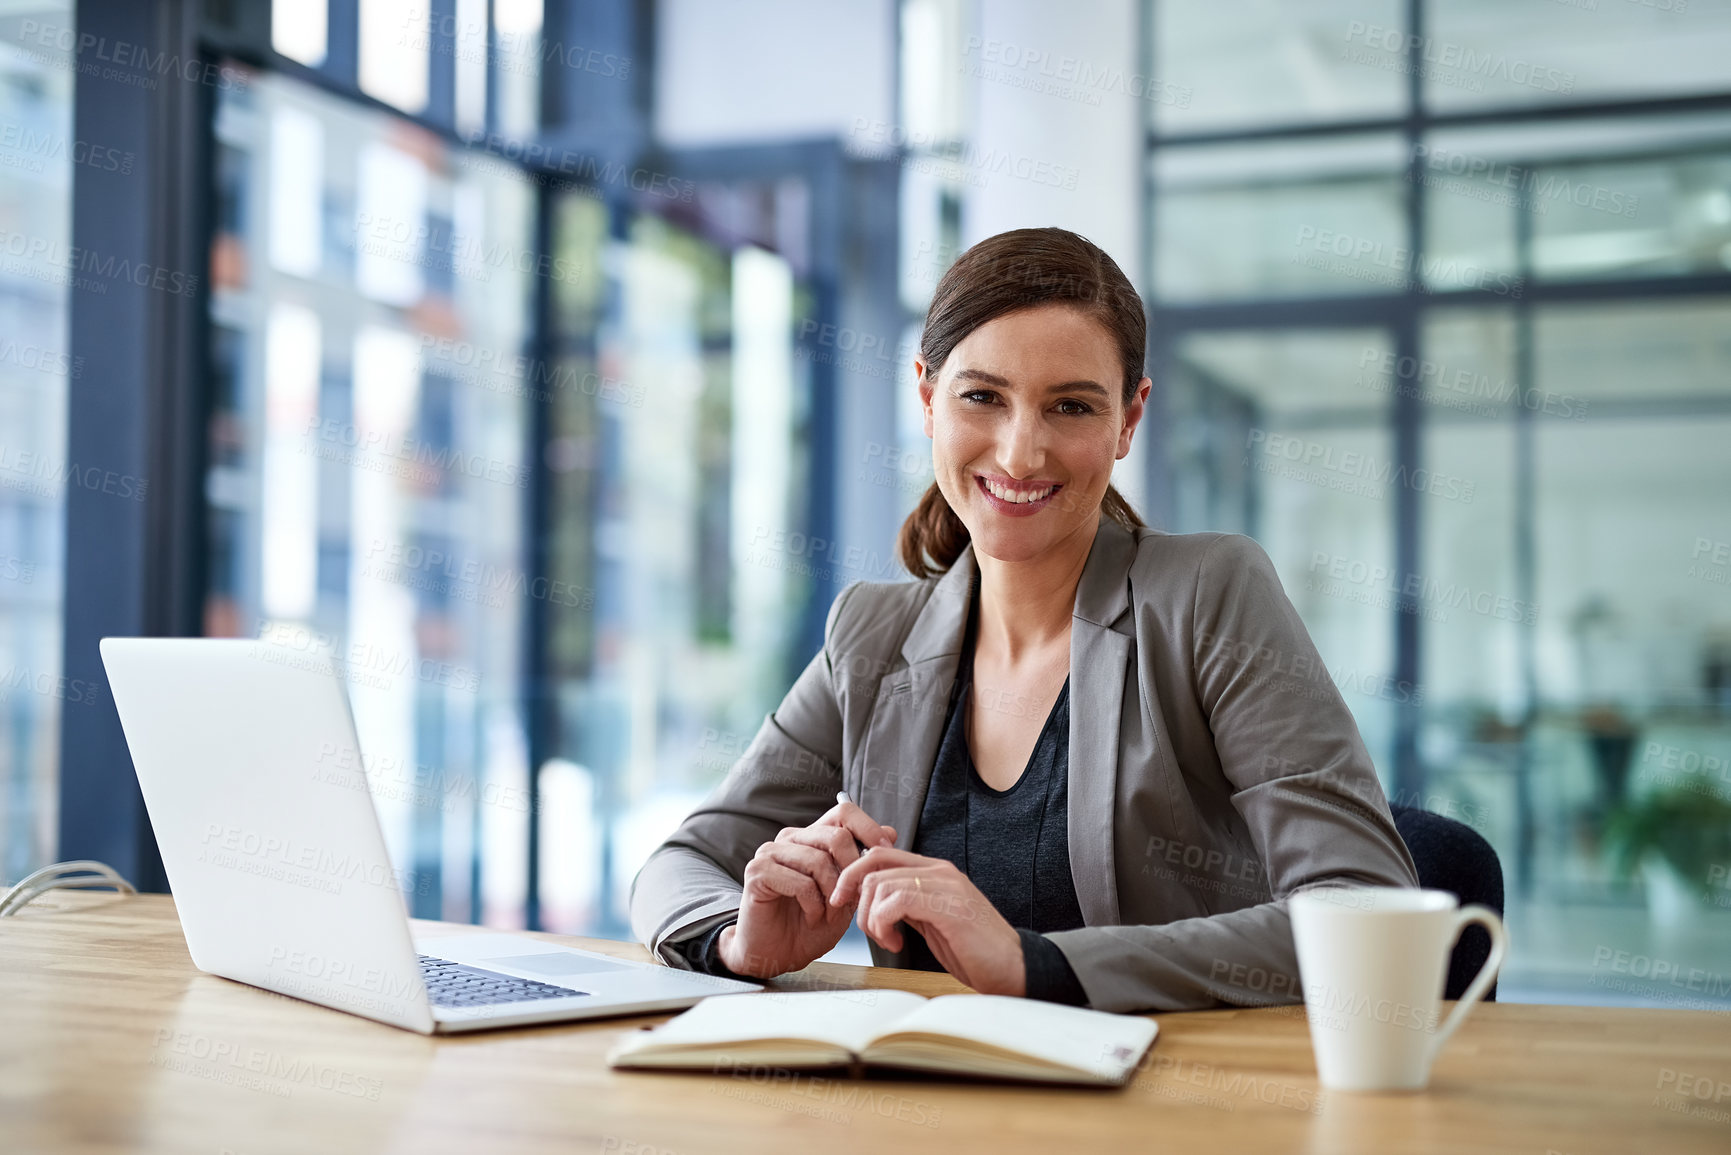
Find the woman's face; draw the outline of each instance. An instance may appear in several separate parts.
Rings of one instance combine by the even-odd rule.
[[[1018,310],[981,325],[957,344],[934,379],[922,358],[915,358],[926,433],[933,441],[935,479],[947,501],[969,530],[976,552],[1007,562],[1031,560],[1062,542],[1084,535],[1090,545],[1114,463],[1127,454],[1151,384],[1143,377],[1128,408],[1122,401],[1122,372],[1114,339],[1101,323],[1067,304],[1049,304]]]

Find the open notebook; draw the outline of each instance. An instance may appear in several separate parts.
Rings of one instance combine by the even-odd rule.
[[[968,994],[930,998],[895,990],[850,990],[713,996],[658,1028],[625,1036],[610,1052],[607,1062],[614,1067],[712,1069],[745,1064],[791,1068],[817,1068],[857,1063],[959,1074],[1068,1083],[1118,1085],[1126,1081],[1158,1032],[1154,1021],[1019,998]]]

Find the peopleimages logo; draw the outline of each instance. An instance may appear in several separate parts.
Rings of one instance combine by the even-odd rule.
[[[106,292],[105,282],[126,282],[138,287],[189,297],[198,292],[199,276],[140,261],[103,254],[90,248],[74,245],[65,245],[54,239],[11,231],[0,230],[0,254],[58,271],[68,277],[76,276],[98,292]],[[88,287],[81,283],[73,287]]]
[[[1346,450],[1306,439],[1252,427],[1247,436],[1247,463],[1261,470],[1380,500],[1390,484],[1464,503],[1472,503],[1476,490],[1476,482],[1422,467],[1413,468],[1357,451]]]
[[[51,131],[38,131],[22,121],[0,120],[0,165],[23,168],[33,172],[44,172],[44,163],[70,159],[73,164],[130,176],[136,161],[136,154],[70,137]]]
[[[405,11],[399,44],[450,56],[468,63],[491,63],[495,70],[537,76],[541,68],[551,65],[613,79],[629,79],[633,68],[632,58],[543,37],[540,25],[528,30],[505,30],[482,19],[461,19],[453,12],[436,12],[423,5]],[[484,18],[487,7],[478,9]]]
[[[1417,67],[1422,76],[1447,84],[1482,92],[1485,81],[1504,82],[1552,93],[1569,94],[1575,90],[1576,74],[1544,66],[1524,59],[1481,50],[1457,42],[1403,32],[1399,29],[1358,21],[1349,22],[1341,57],[1404,74]],[[1367,49],[1386,54],[1381,58],[1373,57]],[[1364,44],[1365,50],[1354,49],[1354,44]]]
[[[1486,617],[1527,625],[1537,624],[1538,605],[1482,588],[1476,589],[1465,583],[1438,580],[1415,572],[1397,573],[1394,567],[1315,550],[1310,563],[1305,588],[1353,600],[1352,591],[1357,590],[1389,595],[1389,599],[1377,603],[1381,609],[1399,605],[1411,612],[1424,608],[1419,602],[1440,610],[1461,609]],[[1446,611],[1432,620],[1447,621]]]
[[[564,283],[576,283],[586,275],[585,267],[579,262],[551,253],[538,253],[496,240],[489,240],[484,230],[471,233],[451,226],[362,211],[356,214],[355,227],[357,246],[366,253],[403,263],[428,264],[435,255],[449,258],[456,274],[467,279],[487,280],[489,270],[503,270],[542,277]]]
[[[388,862],[364,859],[345,850],[297,842],[293,837],[213,822],[206,824],[198,861],[218,867],[272,878],[298,886],[340,894],[342,882],[353,881],[374,886],[388,886],[425,895],[430,893],[431,875],[413,870],[403,871]]]
[[[688,203],[694,200],[697,183],[641,166],[628,168],[623,162],[605,161],[590,153],[571,148],[545,145],[489,132],[466,138],[471,151],[459,155],[457,163],[467,171],[495,175],[523,184],[536,184],[556,190],[592,196],[591,187],[607,186],[623,188],[658,199]],[[505,166],[490,158],[500,158],[513,163]]]
[[[377,1102],[381,1095],[383,1081],[356,1072],[290,1056],[281,1052],[188,1031],[158,1028],[149,1061],[151,1066],[228,1085],[289,1098],[295,1086],[311,1086],[324,1091]]]
[[[1529,388],[1507,380],[1498,381],[1476,370],[1410,356],[1397,357],[1394,353],[1367,347],[1359,357],[1359,386],[1369,390],[1411,397],[1431,404],[1483,416],[1498,416],[1508,405],[1517,405],[1532,412],[1580,421],[1585,419],[1590,402],[1569,394]]]
[[[1455,257],[1432,257],[1414,253],[1411,249],[1371,238],[1303,225],[1298,230],[1293,261],[1307,267],[1400,288],[1412,288],[1429,292],[1432,285],[1478,289],[1519,300],[1524,292],[1524,279]]]
[[[1102,95],[1107,93],[1184,108],[1190,107],[1193,89],[1070,55],[1055,55],[1044,48],[1030,48],[1000,40],[969,36],[963,46],[962,74],[1096,106],[1102,104]]]
[[[0,443],[0,488],[21,490],[47,497],[57,496],[64,489],[79,488],[127,500],[144,501],[149,491],[148,480],[110,470],[52,459],[37,451],[28,449],[22,450]]]
[[[404,475],[434,484],[445,474],[499,483],[509,487],[527,488],[530,471],[520,463],[492,458],[392,431],[361,428],[314,414],[307,419],[304,434],[325,459],[374,468],[385,466],[400,467]]]
[[[1578,180],[1571,180],[1565,171],[1536,169],[1466,153],[1419,144],[1414,146],[1414,157],[1428,173],[1443,174],[1469,182],[1512,191],[1509,198],[1498,203],[1516,204],[1524,202],[1535,212],[1543,214],[1552,203],[1562,201],[1578,207],[1631,218],[1638,214],[1639,199],[1637,195]],[[1452,185],[1440,185],[1454,191],[1465,191]],[[1420,179],[1430,179],[1427,172]]]
[[[970,143],[958,143],[922,130],[910,130],[901,125],[860,116],[853,120],[849,133],[852,140],[873,150],[894,149],[931,150],[934,156],[904,158],[904,164],[923,159],[955,166],[959,172],[980,178],[977,183],[984,185],[988,176],[1001,175],[1067,190],[1077,189],[1079,168],[1024,154],[993,148],[982,148]]]
[[[30,18],[19,23],[18,41],[27,56],[43,64],[65,68],[69,62],[51,56],[51,52],[68,53],[77,58],[76,71],[82,75],[129,84],[147,91],[154,90],[158,79],[172,77],[191,83],[204,83],[223,90],[245,91],[249,83],[245,73],[232,67],[214,65],[194,56],[183,57],[166,51],[153,54],[147,45],[76,32],[72,27],[41,23]]]

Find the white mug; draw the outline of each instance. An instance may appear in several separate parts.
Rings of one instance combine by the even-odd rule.
[[[1493,982],[1506,952],[1507,935],[1495,912],[1478,904],[1458,909],[1456,896],[1441,890],[1331,887],[1295,893],[1288,903],[1318,1075],[1324,1088],[1343,1091],[1414,1090],[1425,1088],[1436,1054]],[[1482,924],[1491,936],[1491,955],[1444,1023],[1436,1025],[1451,949],[1465,926]]]

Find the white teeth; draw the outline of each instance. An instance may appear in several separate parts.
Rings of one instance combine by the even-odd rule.
[[[1003,488],[990,480],[982,478],[983,483],[990,493],[1001,500],[1013,503],[1020,504],[1040,501],[1051,494],[1055,487],[1049,486],[1042,490],[1018,492]]]

